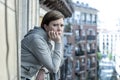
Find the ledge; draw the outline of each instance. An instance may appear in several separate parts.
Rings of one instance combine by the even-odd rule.
[[[73,9],[71,4],[71,0],[40,0],[40,4],[42,4],[42,5],[47,7],[52,10],[57,10],[64,14],[65,18],[67,17],[71,17],[73,12]]]

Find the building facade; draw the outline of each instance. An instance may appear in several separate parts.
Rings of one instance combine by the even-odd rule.
[[[114,30],[100,29],[99,28],[98,37],[98,43],[101,54],[112,54],[114,56],[116,53],[117,55],[116,51],[117,47],[116,47],[118,43],[120,40],[120,33],[119,29],[114,31]]]
[[[72,72],[70,76],[68,73],[68,77],[72,78],[70,79],[72,80],[97,80],[97,57],[96,55],[97,49],[96,45],[97,47],[97,12],[99,11],[94,8],[89,7],[89,5],[87,4],[81,3],[78,1],[72,4],[75,11],[74,12],[71,18],[66,19],[66,22],[70,24],[66,24],[65,29],[65,35],[64,35],[66,40],[67,40],[66,46],[70,44],[72,45],[72,49],[71,53],[72,61],[71,60],[72,64],[71,68]],[[67,52],[66,54],[68,54]]]
[[[107,55],[108,58],[114,62],[115,69],[119,77],[120,73],[120,62],[119,64],[120,57],[119,53],[120,51],[119,46],[120,48],[120,29],[118,25],[116,29],[116,26],[115,28],[111,30],[107,29],[98,29],[98,41],[99,49],[101,54],[104,55],[104,54]]]

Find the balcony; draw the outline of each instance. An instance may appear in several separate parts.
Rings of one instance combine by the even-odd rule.
[[[80,52],[75,52],[75,56],[80,56],[84,55],[84,51],[78,51]]]
[[[94,54],[95,53],[95,49],[91,49],[90,51],[87,51],[87,54]]]
[[[96,40],[96,36],[92,35],[88,35],[87,38],[87,40]]]
[[[75,40],[78,42],[81,41],[85,40],[85,36],[76,36]]]
[[[96,36],[92,35],[88,35],[87,38],[87,42],[90,43],[95,43],[96,41]]]

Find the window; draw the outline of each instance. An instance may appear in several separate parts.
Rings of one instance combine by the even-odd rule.
[[[90,23],[91,19],[90,14],[86,14],[86,17],[87,23]]]
[[[96,24],[97,20],[97,15],[93,15],[92,18],[92,23],[95,24]]]
[[[86,13],[82,13],[82,17],[81,18],[83,23],[87,22],[86,21]]]

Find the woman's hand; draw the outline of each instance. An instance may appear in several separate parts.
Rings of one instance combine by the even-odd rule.
[[[45,76],[45,70],[44,69],[40,69],[36,77],[36,80],[44,80]]]
[[[57,32],[53,31],[49,31],[48,34],[50,39],[56,42],[60,43],[61,41],[61,35]]]

